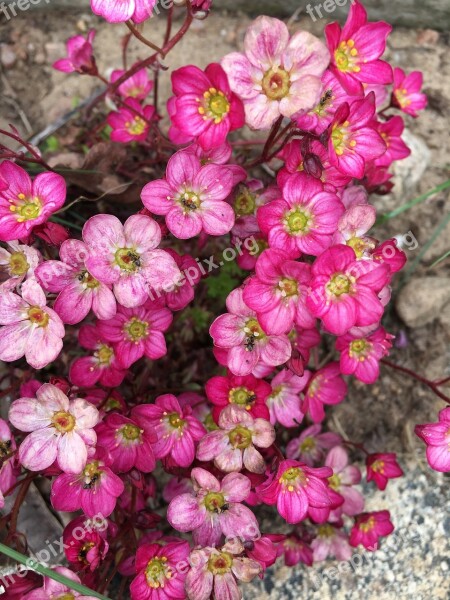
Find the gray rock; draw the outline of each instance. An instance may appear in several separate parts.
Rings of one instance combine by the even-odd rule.
[[[412,279],[399,293],[396,304],[398,313],[404,323],[410,327],[419,327],[428,324],[438,317],[445,306],[450,303],[450,280],[445,277],[421,277]]]
[[[0,60],[1,66],[5,69],[11,69],[16,64],[17,60],[17,56],[13,49],[10,45],[4,44],[0,44]]]

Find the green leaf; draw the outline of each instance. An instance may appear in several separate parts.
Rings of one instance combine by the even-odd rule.
[[[242,281],[245,277],[246,273],[238,267],[234,260],[223,264],[217,274],[208,278],[205,283],[208,289],[207,294],[208,297],[215,300],[219,299],[224,300],[232,290],[239,286]]]
[[[85,596],[91,596],[103,600],[110,600],[108,597],[98,593],[46,567],[33,559],[14,550],[0,543],[0,553],[12,559],[18,563],[24,565],[29,569],[60,583],[72,590],[76,591]]]

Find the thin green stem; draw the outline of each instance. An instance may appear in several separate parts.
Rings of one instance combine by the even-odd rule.
[[[420,196],[380,217],[378,224],[381,224],[399,215],[408,210],[432,196],[450,187],[450,179],[431,190]]]

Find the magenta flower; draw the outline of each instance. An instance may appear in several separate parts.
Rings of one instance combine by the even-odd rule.
[[[158,543],[144,544],[140,545],[137,551],[135,565],[137,575],[130,584],[131,600],[182,600],[186,598],[186,593],[184,588],[186,576],[186,571],[179,568],[179,564],[186,564],[190,551],[189,544],[185,541],[180,540],[170,542],[164,545]]]
[[[143,203],[147,209],[156,214],[165,216],[167,226],[173,235],[181,239],[188,239],[198,235],[202,231],[210,235],[220,236],[229,232],[234,224],[234,213],[230,205],[223,201],[231,192],[234,184],[232,171],[225,166],[212,164],[203,166],[198,158],[191,153],[180,151],[171,157],[168,163],[165,179],[152,181],[145,185],[142,191],[141,196]]]
[[[386,144],[386,152],[379,158],[375,160],[377,167],[389,167],[395,161],[401,160],[411,155],[411,151],[401,137],[404,131],[404,122],[401,116],[394,116],[385,122],[379,123],[377,129]]]
[[[291,117],[297,112],[312,110],[319,100],[322,89],[321,77],[329,63],[329,54],[323,43],[311,34],[301,31],[290,38],[287,26],[281,20],[263,16],[254,21],[247,31],[244,44],[245,54],[235,52],[224,57],[221,64],[228,76],[231,88],[244,102],[247,124],[254,129],[269,129],[280,116]]]
[[[134,98],[128,98],[120,106],[118,110],[110,113],[107,118],[107,123],[112,129],[110,136],[112,141],[122,143],[137,142],[141,142],[146,140],[150,127],[150,123],[155,115],[155,107],[150,105],[143,106]]]
[[[387,333],[382,326],[373,333],[367,336],[356,336],[347,334],[336,339],[336,349],[341,353],[340,360],[340,369],[343,375],[353,375],[360,380],[367,384],[373,384],[378,378],[380,369],[379,364],[381,359],[389,354],[389,350],[392,346],[391,340],[395,337]]]
[[[66,473],[75,473],[81,470],[86,464],[88,453],[88,447],[96,444],[96,435],[93,429],[99,420],[99,414],[96,408],[85,400],[79,398],[69,401],[66,395],[56,387],[50,384],[44,384],[36,393],[36,398],[20,398],[12,403],[9,413],[9,420],[19,430],[32,433],[26,436],[19,448],[19,461],[26,468],[33,471],[41,471],[51,466],[56,460],[59,467]]]
[[[91,309],[99,319],[110,319],[116,314],[116,301],[114,295],[109,286],[95,279],[88,271],[85,264],[88,257],[88,251],[86,245],[79,240],[69,239],[62,243],[60,250],[60,261],[50,260],[43,262],[36,270],[36,276],[45,290],[54,293],[59,293],[54,305],[54,309],[66,324],[76,324],[82,321],[88,314]]]
[[[361,471],[354,465],[348,465],[348,452],[341,446],[335,446],[329,452],[325,461],[325,466],[331,467],[333,471],[333,475],[328,478],[329,485],[331,489],[341,495],[344,499],[343,504],[333,511],[332,520],[339,521],[342,514],[353,516],[360,513],[364,507],[364,498],[362,494],[352,486],[361,482]]]
[[[313,552],[310,546],[302,539],[295,534],[291,534],[282,542],[282,550],[284,554],[284,561],[286,566],[292,567],[300,563],[302,563],[308,566],[312,566],[314,561],[313,556]]]
[[[192,530],[194,543],[201,546],[218,546],[223,534],[228,540],[237,537],[243,541],[258,538],[260,534],[257,520],[252,511],[241,503],[246,500],[250,493],[251,483],[249,479],[240,473],[230,473],[220,482],[206,470],[199,468],[192,469],[191,477],[194,485],[194,492],[180,495],[172,500],[168,508],[167,519],[173,528],[184,533]]]
[[[384,537],[390,535],[394,530],[394,526],[390,520],[390,513],[386,510],[368,513],[364,513],[356,517],[355,524],[351,531],[349,541],[351,546],[357,547],[359,545],[363,545],[368,551],[374,551],[378,549],[380,537]]]
[[[226,301],[228,313],[220,316],[211,324],[210,333],[216,346],[228,350],[227,364],[231,372],[236,375],[243,376],[250,374],[258,364],[277,366],[283,364],[291,357],[291,345],[287,335],[270,336],[265,333],[254,312],[244,302],[242,288],[237,288],[230,293]]]
[[[73,384],[82,387],[91,387],[99,383],[107,387],[115,387],[121,384],[126,374],[126,370],[116,356],[114,348],[103,336],[97,327],[93,325],[84,325],[79,329],[78,339],[80,346],[89,350],[93,351],[91,356],[87,356],[75,359],[71,365],[69,373],[69,378]]]
[[[107,452],[97,446],[96,455],[89,458],[84,468],[75,474],[61,474],[52,482],[51,503],[55,510],[68,512],[72,512],[82,509],[88,518],[93,518],[100,514],[104,517],[108,517],[114,510],[118,498],[124,491],[124,485],[121,479],[109,468],[110,462]]]
[[[323,185],[316,179],[298,173],[288,178],[282,190],[283,198],[269,203],[259,208],[257,218],[262,232],[268,235],[269,245],[284,251],[292,257],[297,258],[302,252],[309,255],[318,256],[331,245],[332,237],[338,222],[344,211],[344,207],[336,194],[323,191]]]
[[[260,231],[256,216],[259,207],[271,201],[280,198],[281,193],[278,187],[274,184],[266,188],[261,180],[252,179],[252,180],[241,182],[228,200],[233,207],[236,219],[235,224],[231,232],[235,236],[242,239],[260,234]]]
[[[403,471],[397,461],[396,453],[374,453],[376,454],[371,454],[366,457],[367,481],[374,481],[379,490],[385,491],[388,481],[388,480],[400,477],[404,475]]]
[[[328,523],[317,526],[317,536],[311,543],[311,547],[313,551],[313,560],[317,562],[324,561],[330,556],[342,561],[349,561],[352,555],[352,551],[348,541],[348,537],[343,530]]]
[[[350,105],[346,103],[342,104],[336,113],[333,120],[328,145],[329,158],[331,165],[335,166],[341,173],[359,179],[364,177],[367,163],[381,157],[386,151],[386,144],[376,129],[373,122],[376,109],[374,93],[372,92],[365,99],[353,101]]]
[[[439,422],[415,426],[415,434],[422,439],[427,444],[426,452],[427,460],[432,469],[441,472],[450,472],[450,407],[440,410],[439,417]]]
[[[341,376],[339,365],[337,362],[331,362],[311,376],[310,371],[304,374],[310,377],[303,402],[302,410],[305,414],[309,414],[314,423],[319,423],[323,421],[325,417],[324,405],[334,405],[342,402],[347,393],[347,385]]]
[[[49,577],[44,577],[43,583],[43,587],[38,588],[31,591],[22,596],[22,600],[47,600],[62,599],[95,600],[97,596],[85,596],[65,585],[60,583]],[[56,567],[53,569],[57,573],[81,585],[81,579],[72,571],[64,567]]]
[[[4,420],[0,418],[0,509],[4,507],[4,498],[3,493],[7,492],[14,484],[20,472],[15,458],[16,444],[14,438],[11,433],[8,423]]]
[[[103,338],[114,345],[114,352],[120,364],[127,369],[144,355],[152,360],[156,360],[164,356],[167,352],[166,342],[163,334],[169,327],[173,319],[172,313],[166,308],[161,308],[155,303],[148,302],[146,305],[132,309],[119,307],[117,314],[111,319],[107,321],[99,321],[96,326]]]
[[[225,72],[218,63],[209,64],[204,71],[194,66],[188,66],[178,69],[172,73],[172,84],[174,95],[171,118],[173,127],[180,132],[190,140],[195,140],[206,151],[219,147],[224,144],[230,131],[243,127],[245,120],[243,105],[241,101],[231,90]]]
[[[140,69],[117,88],[117,92],[124,98],[133,98],[142,102],[147,97],[152,90],[154,85],[153,81],[149,79],[146,69]],[[125,70],[114,70],[111,75],[111,83],[114,83],[124,75]]]
[[[63,206],[66,196],[66,186],[64,178],[57,174],[49,172],[38,174],[33,182],[24,169],[9,161],[3,161],[0,165],[0,179],[4,179],[8,185],[8,189],[0,191],[0,241],[22,240],[27,238],[35,226],[45,223],[51,215]]]
[[[257,448],[268,448],[275,442],[275,429],[267,420],[259,418],[255,419],[242,407],[232,404],[223,410],[219,418],[219,429],[209,433],[200,440],[197,449],[197,459],[201,461],[209,461],[214,460],[215,465],[222,471],[227,473],[240,471],[244,468],[253,473],[263,473],[265,469],[265,461]]]
[[[368,23],[366,11],[360,2],[356,0],[351,6],[347,21],[343,29],[336,23],[331,23],[325,27],[325,32],[328,48],[331,54],[331,61],[330,70],[337,78],[349,94],[361,95],[363,91],[363,84],[390,84],[393,79],[392,67],[386,62],[379,59],[385,51],[387,38],[393,28],[385,22]]]
[[[325,456],[325,451],[343,442],[341,436],[332,432],[327,432],[321,433],[321,425],[314,424],[302,431],[299,437],[292,440],[288,443],[286,450],[287,457],[304,463],[311,467],[318,463],[322,462]]]
[[[171,288],[165,290],[164,295],[167,306],[171,311],[179,311],[186,307],[194,298],[194,287],[200,280],[202,275],[199,264],[195,261],[193,257],[188,254],[181,256],[170,248],[166,250],[174,259],[182,275],[181,279]]]
[[[244,287],[243,298],[248,307],[255,311],[259,322],[266,333],[276,335],[287,333],[291,330],[294,324],[305,329],[311,329],[316,325],[316,319],[310,313],[305,304],[311,278],[311,270],[309,265],[292,260],[282,251],[270,248],[264,251],[258,259],[256,266],[256,273]]]
[[[67,58],[59,59],[53,64],[53,68],[66,73],[77,72],[82,74],[97,75],[97,69],[93,52],[93,44],[96,33],[95,29],[89,31],[86,38],[80,35],[69,38],[66,44],[67,50]]]
[[[136,23],[140,23],[152,16],[153,10],[157,3],[157,0],[112,0],[91,0],[91,8],[94,13],[102,17],[111,23],[118,23],[125,22],[131,19]]]
[[[102,563],[109,549],[109,545],[105,538],[105,534],[101,535],[95,528],[91,528],[88,520],[83,515],[71,521],[65,528],[63,533],[64,551],[66,557],[72,568],[77,571],[83,571],[88,570],[92,572],[96,571]],[[80,527],[84,534],[81,535]]]
[[[272,505],[277,505],[277,509],[281,516],[289,523],[298,523],[305,519],[308,515],[315,520],[320,516],[320,522],[326,521],[333,504],[331,500],[326,479],[332,475],[332,471],[329,467],[311,468],[302,463],[292,460],[284,460],[280,464],[276,473],[268,481],[257,488],[258,495],[265,504]]]
[[[37,267],[42,259],[40,252],[36,249],[30,246],[20,244],[16,241],[10,241],[8,244],[8,249],[0,248],[0,274],[6,274],[7,279],[0,286],[2,290],[9,291],[16,287],[26,279],[32,278]]]
[[[0,329],[0,360],[11,362],[24,356],[28,364],[37,370],[46,366],[57,358],[63,346],[62,338],[65,334],[64,326],[58,315],[51,309],[46,306],[46,298],[44,292],[35,279],[30,279],[22,284],[22,298],[13,292],[1,290],[0,299],[0,325],[4,325]]]
[[[255,560],[241,556],[245,549],[242,543],[234,539],[221,548],[207,547],[192,551],[189,558],[189,564],[192,565],[187,575],[185,589],[189,600],[209,600],[213,594],[214,600],[243,600],[242,593],[237,584],[237,580],[247,583],[259,575],[262,569],[260,564]]]
[[[180,467],[189,467],[193,462],[195,455],[195,443],[205,436],[206,431],[200,421],[193,416],[191,407],[187,405],[181,407],[176,397],[170,394],[158,396],[154,404],[146,404],[136,407],[133,412],[133,416],[144,419],[154,428],[158,440],[153,445],[153,451],[157,459],[169,457]]]
[[[272,391],[268,398],[267,402],[270,412],[270,421],[274,425],[278,422],[287,427],[296,427],[303,421],[304,415],[301,409],[300,393],[305,387],[309,378],[307,374],[305,377],[299,377],[291,371],[287,369],[282,369],[273,379],[271,383]]]
[[[109,414],[96,428],[99,444],[108,449],[112,459],[111,467],[117,472],[129,472],[133,467],[144,473],[149,473],[155,469],[155,460],[152,445],[158,440],[152,424],[144,417],[136,413],[136,407],[131,410],[130,417],[126,417],[117,413]]]
[[[179,279],[180,273],[172,257],[165,251],[157,248],[161,240],[161,230],[158,224],[150,217],[141,214],[131,215],[123,226],[118,218],[112,215],[99,214],[89,219],[83,229],[83,239],[89,251],[89,256],[86,261],[86,267],[95,278],[106,285],[113,285],[114,294],[121,305],[130,308],[143,305],[148,298],[150,289],[159,290],[167,284],[171,285]]]
[[[306,304],[311,314],[322,319],[324,327],[331,333],[335,335],[344,335],[353,327],[375,326],[381,319],[384,309],[378,295],[390,279],[390,269],[387,265],[365,260],[361,261],[356,260],[355,252],[351,247],[342,245],[335,245],[323,253],[313,264],[312,271],[311,294],[307,297]]]
[[[424,110],[428,104],[427,96],[421,92],[423,81],[423,74],[419,71],[415,71],[406,76],[403,70],[396,67],[394,70],[394,87],[391,101],[405,113],[418,118],[418,111]]]
[[[266,405],[266,400],[271,391],[271,386],[265,381],[257,378],[252,375],[242,376],[236,376],[229,372],[226,377],[220,376],[215,376],[206,382],[205,389],[208,400],[214,405],[212,413],[215,422],[218,422],[220,415],[224,408],[230,404],[235,404],[243,407],[255,418],[269,419],[269,411]]]

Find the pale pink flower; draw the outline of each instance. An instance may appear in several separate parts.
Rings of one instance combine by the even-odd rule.
[[[137,100],[144,100],[152,90],[154,85],[153,81],[149,79],[146,69],[141,69],[117,87],[117,91],[123,98],[134,98]],[[114,70],[111,76],[111,83],[115,83],[118,79],[124,75],[125,70]]]
[[[136,23],[140,23],[152,16],[153,10],[157,4],[157,0],[91,0],[91,8],[94,13],[104,18],[111,23],[120,23],[125,22],[131,19]]]
[[[0,285],[1,289],[6,290],[11,290],[16,287],[26,279],[33,277],[35,270],[42,259],[40,252],[36,249],[30,246],[21,244],[16,241],[10,241],[8,244],[8,249],[0,248],[0,273],[5,273],[8,279]]]
[[[56,460],[59,467],[66,473],[78,473],[86,464],[88,453],[88,447],[96,444],[96,436],[94,428],[99,419],[99,412],[93,405],[82,399],[78,398],[69,401],[66,395],[56,387],[50,384],[44,384],[36,393],[36,398],[20,398],[12,403],[9,413],[9,418],[12,424],[19,430],[32,433],[26,436],[19,448],[19,461],[26,468],[33,471],[41,471],[52,465]]]
[[[312,467],[323,460],[325,456],[325,451],[341,443],[342,439],[340,435],[330,432],[321,433],[322,427],[318,424],[314,424],[302,431],[299,437],[292,440],[288,443],[286,450],[286,454],[288,458],[298,460]]]
[[[22,286],[22,297],[10,291],[0,293],[0,325],[4,325],[0,329],[0,360],[11,362],[24,356],[29,365],[36,369],[41,369],[56,359],[63,346],[62,339],[65,333],[64,326],[56,312],[46,306],[46,298],[44,292],[35,279],[28,279]]]
[[[341,495],[344,499],[343,504],[334,510],[332,514],[332,521],[340,521],[342,514],[352,516],[361,513],[364,507],[364,498],[360,491],[352,487],[361,482],[361,473],[357,466],[353,465],[349,465],[349,459],[347,451],[341,446],[335,446],[329,452],[325,460],[325,466],[333,468],[333,475],[327,479],[331,489]]]
[[[439,421],[436,423],[431,423],[415,426],[415,434],[420,437],[427,445],[426,454],[428,462],[432,469],[441,472],[450,472],[450,406],[440,411],[439,416]]]
[[[247,31],[245,39],[245,54],[235,52],[224,57],[221,64],[228,76],[231,88],[244,102],[247,124],[254,129],[269,129],[279,116],[290,117],[300,111],[309,111],[316,105],[320,98],[322,87],[321,77],[329,63],[329,54],[324,44],[310,33],[301,31],[290,38],[287,26],[281,20],[262,16],[253,22]]]
[[[35,589],[29,592],[22,597],[22,600],[52,600],[56,599],[79,600],[95,600],[98,596],[89,596],[83,595],[69,587],[49,577],[44,577],[43,587]],[[52,569],[57,573],[81,585],[81,579],[72,571],[64,567],[57,567]]]
[[[313,560],[318,562],[323,561],[330,556],[334,557],[338,560],[345,561],[349,561],[353,553],[348,541],[348,537],[343,530],[334,526],[329,523],[318,525],[317,533],[317,537],[312,541],[311,546],[313,550]]]
[[[301,400],[299,394],[305,387],[309,377],[299,377],[289,370],[285,369],[278,373],[271,382],[272,390],[266,401],[270,411],[270,421],[274,426],[278,421],[285,427],[296,427],[303,421],[304,415],[301,409]]]

